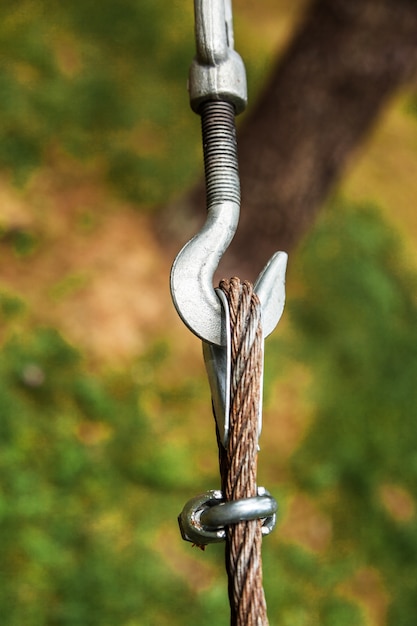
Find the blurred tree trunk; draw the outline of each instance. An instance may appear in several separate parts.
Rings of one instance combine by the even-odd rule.
[[[283,56],[279,60],[263,93],[241,127],[239,137],[239,154],[242,185],[242,210],[238,231],[222,265],[222,274],[229,275],[237,272],[243,278],[253,278],[276,249],[291,250],[312,223],[319,208],[343,172],[348,161],[366,137],[386,101],[394,92],[417,74],[417,0],[315,0],[310,7],[303,23]],[[203,190],[200,185],[189,194],[184,221],[180,220],[183,236],[186,223],[194,207],[204,205]]]

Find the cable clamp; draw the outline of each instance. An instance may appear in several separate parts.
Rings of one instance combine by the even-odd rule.
[[[187,502],[178,518],[182,538],[187,541],[200,546],[224,541],[226,537],[225,527],[241,522],[259,519],[262,520],[262,532],[264,536],[270,534],[276,525],[276,515],[278,508],[277,502],[264,487],[258,487],[257,496],[229,502],[224,501],[222,492],[218,490],[211,490],[197,496]]]

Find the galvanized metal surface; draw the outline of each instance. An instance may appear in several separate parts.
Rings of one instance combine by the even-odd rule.
[[[232,525],[244,521],[263,519],[262,534],[267,536],[273,529],[276,522],[277,503],[265,488],[259,487],[257,496],[230,502],[224,502],[222,492],[218,490],[211,490],[192,498],[184,507],[178,519],[181,532],[183,539],[199,545],[205,545],[224,541],[226,537],[225,526]]]
[[[195,0],[195,30],[197,54],[191,65],[189,79],[189,89],[191,106],[195,112],[199,112],[201,104],[207,101],[219,100],[232,103],[237,114],[245,109],[247,102],[247,89],[245,68],[241,57],[235,52],[234,47],[231,0]]]
[[[213,276],[237,229],[240,209],[240,189],[234,116],[246,104],[246,82],[243,62],[233,49],[233,34],[231,0],[195,0],[196,35],[197,55],[192,65],[189,85],[192,108],[201,113],[207,197],[207,219],[202,229],[184,246],[175,259],[171,272],[171,291],[174,304],[180,317],[193,333],[205,341],[215,345],[224,345],[226,340],[224,328],[221,322],[221,306],[213,288]],[[287,256],[284,252],[277,252],[268,263],[256,282],[256,290],[262,304],[263,329],[265,338],[271,333],[281,317],[285,298],[285,275]]]

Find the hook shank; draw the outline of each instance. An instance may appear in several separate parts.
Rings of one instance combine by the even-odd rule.
[[[218,345],[225,344],[220,322],[221,316],[221,308],[219,300],[214,291],[213,276],[225,251],[229,245],[237,228],[240,211],[240,189],[234,109],[230,102],[206,102],[201,109],[207,204],[207,219],[201,231],[189,241],[175,258],[171,273],[171,291],[175,307],[186,325],[198,336],[208,342]]]

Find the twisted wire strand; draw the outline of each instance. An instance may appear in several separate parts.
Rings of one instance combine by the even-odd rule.
[[[219,443],[220,468],[223,494],[226,501],[236,500],[257,495],[258,414],[261,395],[262,365],[263,356],[262,349],[261,309],[258,296],[254,293],[252,285],[246,281],[242,283],[238,278],[220,281],[220,288],[228,299],[230,311],[232,342],[232,370],[230,426],[227,450]],[[237,523],[226,528],[226,568],[228,576],[229,598],[231,610],[231,626],[268,626],[265,597],[262,585],[262,568],[261,553],[262,533],[260,520]]]

